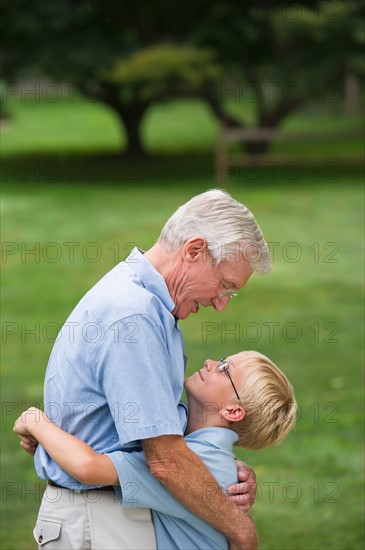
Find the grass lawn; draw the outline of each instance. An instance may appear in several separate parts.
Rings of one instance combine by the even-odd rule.
[[[336,177],[331,180],[321,165],[314,173],[309,167],[292,182],[281,172],[262,171],[259,177],[248,171],[239,178],[231,177],[226,187],[236,198],[251,207],[272,249],[273,272],[264,278],[256,276],[221,315],[207,309],[181,323],[189,358],[189,373],[200,366],[206,357],[214,358],[244,349],[256,349],[268,355],[290,376],[300,405],[297,427],[281,447],[255,453],[238,450],[237,454],[255,468],[260,491],[253,513],[260,534],[261,550],[359,550],[363,548],[363,269],[360,260],[363,249],[362,174],[356,169],[336,167]],[[193,195],[213,186],[209,170],[212,164],[208,141],[214,141],[214,122],[203,128],[201,141],[208,152],[193,156],[162,157],[139,163],[76,156],[63,158],[52,156],[21,161],[15,157],[16,145],[6,145],[9,163],[3,169],[2,212],[3,212],[2,361],[1,361],[2,549],[27,550],[36,547],[31,537],[43,486],[34,472],[31,458],[20,450],[11,426],[22,409],[33,404],[42,404],[43,375],[57,331],[84,292],[126,255],[135,243],[147,249],[156,238],[162,225],[175,208]],[[58,148],[80,152],[89,132],[84,128],[71,144],[69,134],[49,133],[54,122],[39,119],[33,146],[41,137],[50,156]],[[90,122],[85,114],[84,122],[105,129],[93,150],[100,152],[117,136],[105,115],[103,124],[101,112]],[[32,147],[30,134],[19,144],[19,152],[30,154]],[[56,120],[71,114],[52,112]],[[91,149],[91,138],[85,149]]]
[[[35,153],[68,155],[117,152],[125,147],[126,139],[124,130],[113,111],[103,104],[82,100],[76,95],[55,102],[16,101],[8,98],[7,108],[12,118],[7,131],[2,137],[1,149],[4,156]],[[172,101],[165,104],[152,106],[147,112],[141,124],[146,148],[151,154],[211,152],[215,145],[218,128],[218,124],[212,116],[209,106],[200,100],[193,99],[181,101]],[[321,111],[321,107],[317,106],[302,111],[283,121],[282,129],[289,132],[301,130],[311,132],[317,130],[340,131],[362,128],[362,117],[347,118],[341,115]],[[293,154],[298,153],[304,154],[308,153],[314,158],[324,156],[353,157],[357,155],[361,157],[363,150],[361,141],[348,139],[313,145],[312,141],[301,144],[288,142],[276,143],[271,147],[274,152]],[[253,104],[233,103],[228,105],[228,109],[247,124],[253,125]]]

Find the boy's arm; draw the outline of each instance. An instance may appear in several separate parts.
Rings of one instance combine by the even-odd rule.
[[[96,453],[89,445],[58,427],[41,411],[33,407],[22,413],[15,423],[13,431],[23,438],[28,438],[40,443],[51,457],[69,474],[85,484],[104,484],[123,485],[118,491],[122,506],[127,507],[145,507],[152,508],[160,512],[182,518],[188,516],[189,512],[170,495],[152,475],[145,461],[143,451],[128,453],[117,451],[109,455]]]
[[[96,453],[89,445],[58,427],[41,411],[33,407],[22,413],[15,423],[14,430],[22,439],[31,439],[35,444],[39,442],[56,463],[70,475],[85,484],[105,484],[122,485],[120,489],[116,488],[120,498],[121,504],[125,507],[145,507],[152,508],[160,512],[181,518],[189,516],[189,512],[168,493],[164,488],[152,475],[145,460],[143,451],[128,453],[117,451],[109,455]]]
[[[128,508],[133,508],[137,507],[150,508],[158,512],[185,519],[186,517],[191,515],[188,510],[181,505],[163,486],[151,473],[149,468],[145,460],[144,451],[138,451],[126,452],[120,451],[116,451],[107,455],[113,463],[119,479],[119,484],[116,490],[122,506]]]
[[[22,414],[16,421],[14,425],[14,430],[19,436],[35,438],[43,447],[55,462],[63,469],[73,477],[83,483],[88,484],[94,484],[111,485],[118,484],[118,477],[113,464],[108,457],[93,450],[89,445],[58,427],[41,411],[33,407],[22,413]]]

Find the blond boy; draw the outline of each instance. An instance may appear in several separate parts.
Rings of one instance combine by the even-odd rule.
[[[254,351],[245,351],[218,361],[205,360],[204,367],[185,380],[185,387],[188,400],[186,443],[203,461],[223,490],[237,481],[237,471],[232,446],[236,445],[249,449],[260,449],[281,443],[294,425],[296,417],[296,403],[293,388],[284,374],[266,356]],[[84,484],[113,485],[123,507],[147,507],[152,509],[152,513],[158,549],[191,548],[217,548],[228,549],[228,541],[223,535],[192,514],[174,499],[151,474],[142,452],[116,452],[108,454],[99,454],[86,444],[57,427],[42,413],[36,409],[28,409],[15,423],[14,431],[21,435],[31,437],[40,442],[49,454],[64,470]],[[209,498],[209,485],[202,488],[201,506]],[[180,404],[180,415],[187,414],[186,405]],[[63,490],[54,486],[48,489],[54,492]],[[27,451],[33,453],[34,449],[28,447]]]

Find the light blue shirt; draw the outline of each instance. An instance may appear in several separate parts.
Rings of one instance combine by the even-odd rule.
[[[125,507],[144,507],[151,508],[158,550],[170,550],[187,549],[191,550],[216,549],[228,550],[228,541],[224,536],[209,525],[195,516],[173,498],[171,494],[152,476],[144,458],[144,452],[126,453],[116,452],[109,455],[117,471],[121,487],[115,487],[121,503]],[[201,458],[221,488],[224,493],[230,485],[237,482],[237,468],[235,464],[235,457],[232,450],[233,443],[238,440],[237,434],[231,430],[224,428],[204,428],[184,437],[189,448]],[[208,486],[203,488],[202,505],[209,500],[209,496],[212,488]]]
[[[45,378],[44,400],[45,412],[57,425],[91,445],[97,452],[110,453],[122,449],[128,451],[141,448],[139,443],[141,439],[170,434],[183,435],[178,404],[182,394],[185,364],[182,334],[172,313],[174,304],[164,279],[136,247],[126,260],[113,268],[83,297],[63,326],[56,340],[49,361]],[[59,485],[75,489],[92,488],[76,481],[59,467],[39,444],[35,457],[36,472],[43,479],[50,479]]]

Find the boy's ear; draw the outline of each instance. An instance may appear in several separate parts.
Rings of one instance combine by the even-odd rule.
[[[238,422],[244,419],[246,415],[246,412],[242,405],[234,404],[227,404],[221,409],[220,413],[223,419],[228,422]]]

